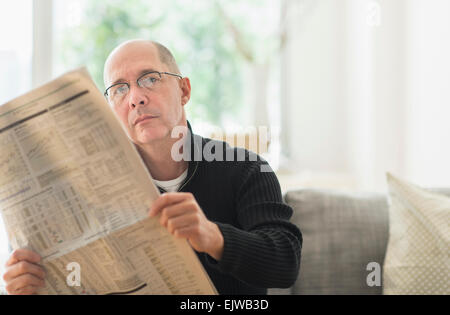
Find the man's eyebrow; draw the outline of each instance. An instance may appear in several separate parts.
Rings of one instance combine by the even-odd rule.
[[[138,78],[147,73],[154,72],[158,72],[157,70],[150,68],[149,69],[145,69],[140,72]]]
[[[141,70],[138,75],[136,79],[140,78],[143,75],[150,72],[158,72],[157,70],[150,68],[142,70]],[[120,78],[111,83],[111,86],[116,84],[119,83],[125,83],[128,81],[124,80],[126,79]]]

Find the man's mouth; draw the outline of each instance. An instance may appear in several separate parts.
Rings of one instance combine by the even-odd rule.
[[[134,124],[135,126],[140,123],[146,121],[148,121],[155,118],[158,118],[158,116],[147,115],[143,115],[139,117],[134,121]]]

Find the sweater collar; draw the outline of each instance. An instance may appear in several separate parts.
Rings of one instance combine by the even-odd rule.
[[[189,121],[187,121],[188,131],[188,136],[190,139],[190,150],[189,154],[190,158],[188,162],[188,173],[186,178],[181,185],[178,191],[181,191],[191,180],[195,175],[197,171],[200,164],[200,160],[199,162],[197,158],[202,156],[202,146],[203,138],[200,136],[193,133],[191,125]]]

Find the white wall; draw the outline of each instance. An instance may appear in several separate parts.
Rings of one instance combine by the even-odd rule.
[[[406,54],[405,37],[406,32],[405,23],[405,0],[382,0],[374,1],[348,0],[347,5],[347,31],[346,35],[348,68],[344,76],[347,84],[347,93],[346,98],[349,117],[350,139],[350,170],[358,183],[360,189],[370,189],[383,190],[385,183],[385,171],[392,171],[401,177],[406,175],[404,166],[406,145],[405,125],[408,118],[405,114],[407,106],[405,99],[405,58]]]
[[[424,186],[450,186],[450,166],[446,166],[450,158],[450,122],[450,29],[450,0],[313,0],[296,2],[291,13],[298,18],[291,18],[291,37],[285,53],[286,97],[283,102],[285,109],[282,119],[285,126],[283,142],[294,169],[346,174],[355,180],[357,189],[385,191],[385,172],[389,171]]]
[[[410,31],[408,38],[408,49],[409,53],[408,64],[409,73],[408,80],[408,101],[411,105],[411,121],[409,128],[408,154],[410,158],[408,162],[408,171],[413,179],[428,186],[450,186],[450,50],[450,0],[430,0],[426,1],[410,0],[410,4],[408,16],[408,24]]]
[[[344,32],[344,8],[340,1],[315,1],[299,1],[292,7],[291,18],[291,32],[286,54],[288,58],[285,83],[289,87],[283,87],[286,94],[283,117],[284,135],[290,135],[283,138],[284,145],[289,147],[289,153],[292,164],[300,169],[321,170],[347,169],[347,157],[345,153],[347,146],[346,111],[342,106],[344,94],[344,81],[341,75],[345,68],[345,61],[343,53],[344,44],[342,40]],[[342,154],[336,154],[339,150]]]

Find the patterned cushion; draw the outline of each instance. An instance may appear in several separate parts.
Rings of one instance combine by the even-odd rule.
[[[450,294],[449,284],[450,266],[449,256],[450,248],[450,198],[442,195],[430,192],[400,180],[388,174],[388,180],[390,195],[390,233],[383,273],[384,294]]]

